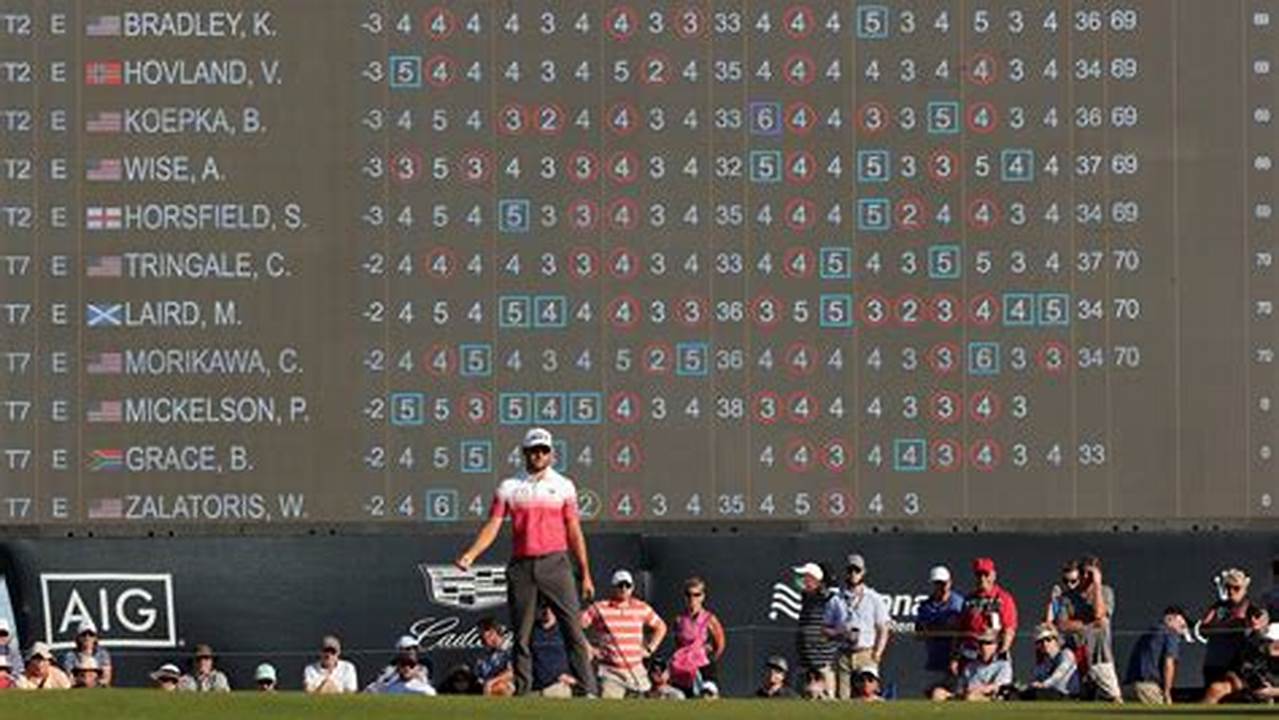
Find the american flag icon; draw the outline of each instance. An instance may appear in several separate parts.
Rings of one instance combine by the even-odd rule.
[[[122,132],[123,126],[123,113],[116,111],[101,111],[89,116],[86,120],[86,132],[93,134],[101,134],[118,133]]]
[[[96,498],[91,501],[88,510],[88,519],[94,520],[99,519],[107,520],[114,519],[123,519],[125,506],[123,498],[117,497],[109,497],[107,498]]]
[[[121,208],[117,206],[112,207],[92,206],[86,209],[86,229],[91,230],[117,230],[123,228],[123,213]]]
[[[118,423],[122,421],[123,417],[123,405],[122,401],[115,400],[113,401],[100,401],[90,406],[86,414],[87,423]]]
[[[119,158],[104,158],[96,160],[90,160],[86,166],[86,181],[121,181],[123,174],[123,164]]]
[[[93,61],[85,64],[85,84],[89,86],[117,86],[123,84],[123,63],[119,61]]]
[[[104,15],[93,17],[86,25],[86,37],[119,37],[122,33],[122,19],[120,15]]]
[[[123,261],[121,255],[106,255],[102,256],[90,257],[86,265],[86,277],[93,278],[118,278],[123,276]]]
[[[123,355],[119,352],[101,352],[89,356],[86,368],[88,375],[115,375],[123,373]]]

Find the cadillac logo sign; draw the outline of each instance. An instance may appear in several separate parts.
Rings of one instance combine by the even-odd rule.
[[[503,605],[507,600],[506,567],[497,565],[475,565],[468,571],[462,571],[452,565],[444,564],[439,565],[419,564],[418,568],[422,575],[428,596],[433,603],[454,608],[471,611],[480,611]]]

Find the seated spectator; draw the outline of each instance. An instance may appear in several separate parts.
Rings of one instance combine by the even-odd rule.
[[[514,694],[514,676],[511,653],[505,640],[502,626],[493,617],[485,617],[478,624],[478,630],[485,654],[475,663],[474,670],[476,677],[482,684],[483,694],[491,696],[510,696]]]
[[[231,688],[225,674],[215,668],[215,656],[211,646],[201,643],[196,646],[193,656],[192,668],[190,673],[182,676],[179,682],[178,689],[182,691],[195,692],[229,692]]]
[[[701,692],[699,698],[703,700],[715,700],[719,699],[720,695],[719,689],[717,683],[711,682],[707,682],[702,685]]]
[[[181,675],[180,669],[176,665],[169,663],[161,665],[156,671],[149,674],[155,688],[166,691],[176,691]]]
[[[1179,657],[1181,639],[1186,634],[1188,626],[1186,613],[1179,607],[1171,606],[1164,611],[1162,621],[1142,635],[1137,641],[1131,653],[1125,681],[1132,689],[1132,695],[1142,704],[1172,704],[1172,693]]]
[[[1269,615],[1265,609],[1258,605],[1252,605],[1245,614],[1245,631],[1239,652],[1222,680],[1209,685],[1205,694],[1204,703],[1215,704],[1226,700],[1248,701],[1253,700],[1258,690],[1268,687],[1268,673],[1270,662],[1269,647],[1271,643]]]
[[[877,669],[871,668],[864,668],[856,677],[854,681],[853,695],[852,700],[863,702],[882,702],[884,699],[882,695],[881,682]]]
[[[432,678],[431,667],[419,663],[419,643],[416,638],[405,634],[396,641],[396,654],[390,663],[382,669],[375,679],[365,688],[365,692],[380,692],[380,687],[395,680],[399,673],[399,662],[401,658],[411,658],[417,674],[429,684]]]
[[[755,696],[759,698],[774,699],[793,699],[797,697],[795,692],[790,688],[788,679],[789,667],[785,658],[778,656],[771,656],[766,663],[763,681],[760,688],[756,691]]]
[[[571,698],[578,681],[571,673],[566,649],[561,631],[554,613],[548,605],[541,608],[532,636],[531,647],[533,678],[532,691],[544,697],[557,698]]]
[[[9,655],[0,655],[0,690],[4,690],[16,688],[16,679],[13,674]]]
[[[661,659],[654,659],[649,662],[648,672],[650,687],[644,696],[651,699],[678,700],[686,700],[685,691],[672,685],[670,672],[667,662]]]
[[[483,693],[483,688],[470,666],[465,664],[455,666],[445,673],[439,681],[434,684],[438,694],[445,695],[479,695]]]
[[[1022,700],[1063,700],[1077,697],[1080,689],[1080,681],[1076,658],[1073,651],[1063,647],[1058,632],[1052,624],[1044,623],[1036,628],[1035,641],[1036,665],[1033,672],[1033,681],[1019,694]]]
[[[582,613],[581,624],[589,633],[597,657],[600,693],[603,698],[617,699],[632,695],[641,695],[650,688],[644,662],[660,645],[667,632],[666,624],[648,604],[634,596],[634,580],[630,572],[623,569],[615,572],[612,579],[613,591],[610,598],[596,602]]]
[[[1003,689],[1011,683],[1013,678],[1010,661],[998,657],[1000,638],[999,632],[989,628],[976,637],[978,656],[966,663],[960,674],[956,692],[952,693],[944,688],[935,688],[932,694],[932,699],[938,701],[953,699],[961,699],[967,701],[987,701],[997,699]]]
[[[255,670],[254,679],[259,692],[276,692],[277,675],[274,666],[268,663],[260,663]]]
[[[19,689],[36,690],[61,690],[71,688],[71,681],[67,674],[53,663],[53,656],[48,646],[42,642],[35,642],[27,653],[25,671],[18,683]]]
[[[717,615],[706,607],[707,584],[701,577],[693,576],[684,582],[685,609],[675,620],[675,640],[676,648],[670,660],[671,682],[688,696],[695,696],[701,682],[717,681],[717,667],[726,647],[726,637],[721,623]]]
[[[1247,623],[1246,616],[1252,605],[1247,593],[1251,582],[1247,574],[1234,567],[1222,572],[1218,578],[1218,598],[1206,611],[1199,624],[1199,631],[1207,641],[1203,664],[1203,679],[1206,687],[1223,682],[1237,660],[1242,649]]]
[[[100,686],[101,671],[94,657],[88,654],[80,654],[72,671],[73,688],[96,688]]]
[[[113,679],[113,670],[111,657],[107,650],[99,645],[96,626],[90,621],[86,619],[79,623],[75,640],[76,647],[64,653],[61,660],[62,669],[69,674],[73,673],[78,661],[79,656],[86,655],[93,658],[100,670],[99,685],[110,685]]]
[[[408,694],[430,696],[436,695],[436,691],[427,680],[424,671],[420,667],[415,654],[399,654],[394,661],[395,675],[384,680],[379,680],[375,686],[371,686],[366,691],[381,694]]]
[[[336,636],[328,635],[322,638],[320,658],[304,668],[304,691],[308,693],[329,694],[353,693],[358,691],[358,681],[356,668],[351,662],[341,658],[341,642]]]
[[[1246,698],[1253,702],[1272,704],[1279,703],[1279,623],[1270,623],[1264,632],[1259,632],[1250,640],[1241,663],[1240,677]]]
[[[834,700],[833,688],[829,687],[827,674],[817,667],[810,667],[805,671],[804,684],[801,695],[804,699],[815,700]]]

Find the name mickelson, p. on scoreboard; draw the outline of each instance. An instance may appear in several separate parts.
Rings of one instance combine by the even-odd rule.
[[[1278,22],[1248,3],[1132,0],[1107,4],[824,3],[747,4],[633,2],[458,5],[430,0],[387,5],[261,1],[246,10],[19,4],[0,15],[0,518],[14,522],[260,520],[459,522],[482,518],[494,481],[520,462],[514,441],[534,423],[555,430],[560,468],[579,483],[585,519],[613,521],[1274,517],[1276,494],[1276,292],[1273,110]],[[1211,25],[1243,53],[1210,53],[1194,33]]]

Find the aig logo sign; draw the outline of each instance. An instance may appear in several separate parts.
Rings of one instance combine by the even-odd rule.
[[[45,641],[55,648],[69,648],[74,646],[74,637],[79,623],[86,620],[95,624],[102,645],[108,647],[137,647],[170,648],[177,646],[176,625],[171,574],[59,573],[42,573],[40,578],[42,595]]]

